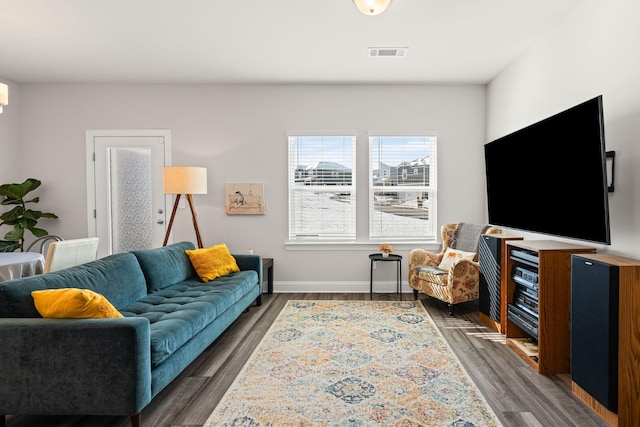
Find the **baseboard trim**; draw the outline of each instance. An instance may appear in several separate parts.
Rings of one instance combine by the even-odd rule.
[[[274,292],[277,293],[370,293],[370,284],[368,281],[364,282],[360,281],[343,282],[328,282],[306,281],[302,282],[296,281],[274,281]],[[373,282],[373,291],[376,293],[396,293],[396,281],[390,281],[386,282]],[[402,292],[407,293],[412,292],[407,282],[402,282]]]

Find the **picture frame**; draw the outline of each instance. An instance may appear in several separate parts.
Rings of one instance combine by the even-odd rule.
[[[264,215],[266,212],[265,197],[265,185],[262,183],[225,183],[225,213],[228,215]]]

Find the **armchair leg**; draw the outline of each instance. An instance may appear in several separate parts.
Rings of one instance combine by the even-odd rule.
[[[415,289],[413,290],[414,300],[418,300],[418,290]]]
[[[131,416],[131,426],[134,427],[141,427],[141,413],[137,413],[137,414]]]
[[[454,314],[454,305],[449,303],[448,306],[449,315],[453,316]]]

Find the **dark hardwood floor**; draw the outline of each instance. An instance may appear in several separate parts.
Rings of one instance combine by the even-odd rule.
[[[458,305],[454,316],[449,315],[445,304],[420,294],[421,300],[451,347],[505,427],[540,426],[607,426],[602,420],[571,394],[569,375],[542,376],[538,374],[504,344],[504,337],[479,323],[477,302]],[[146,427],[154,426],[201,427],[220,400],[287,301],[293,299],[311,300],[330,299],[358,300],[369,299],[369,294],[263,294],[263,306],[253,306],[246,312],[212,345],[142,411],[142,425]],[[130,427],[130,417],[84,416],[6,416],[6,427]],[[376,294],[374,299],[387,299],[384,295]],[[412,295],[406,294],[405,299],[413,299]]]

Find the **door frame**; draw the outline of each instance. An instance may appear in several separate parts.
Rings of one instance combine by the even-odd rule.
[[[88,237],[97,237],[96,200],[95,160],[94,145],[94,139],[97,137],[160,137],[164,138],[164,150],[165,166],[171,165],[171,131],[168,129],[144,129],[140,130],[86,130],[86,163],[87,185],[87,217]],[[166,206],[171,206],[171,195],[165,195],[165,213],[166,211]]]

